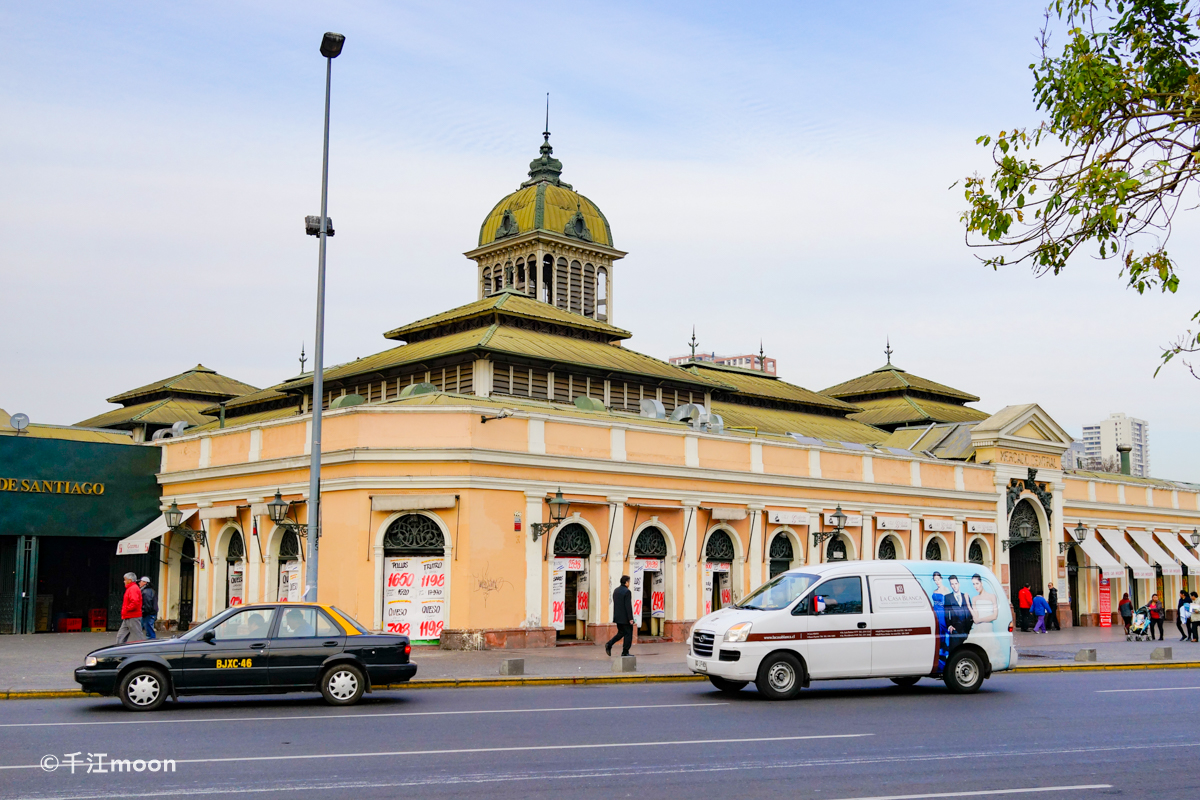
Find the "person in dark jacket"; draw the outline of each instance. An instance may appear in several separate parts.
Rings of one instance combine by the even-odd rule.
[[[1128,593],[1124,593],[1122,598],[1118,606],[1118,610],[1123,622],[1125,634],[1129,635],[1134,610]]]
[[[142,597],[142,625],[146,639],[156,639],[155,626],[157,611],[157,598],[156,591],[152,588],[149,577],[143,576],[139,581]]]
[[[617,626],[617,634],[605,644],[606,655],[611,655],[612,646],[619,640],[623,640],[621,656],[629,656],[632,643],[634,622],[633,616],[631,592],[628,587],[630,580],[629,575],[623,575],[618,586],[613,592],[613,620]]]
[[[142,596],[141,591],[137,583],[137,575],[131,572],[123,576],[125,588],[121,610],[122,622],[118,632],[117,644],[123,644],[131,640],[137,641],[142,639],[144,632],[141,625],[142,610],[141,612]]]
[[[1176,626],[1181,635],[1180,641],[1187,641],[1189,636],[1185,626],[1186,621],[1180,613],[1184,608],[1190,604],[1190,599],[1187,590],[1181,590],[1179,593],[1179,598],[1177,602]]]
[[[1050,611],[1047,617],[1046,624],[1047,629],[1061,630],[1058,620],[1058,605],[1059,603],[1057,590],[1053,583],[1050,583],[1047,598],[1047,602],[1050,608]]]
[[[1200,595],[1194,591],[1190,593],[1190,603],[1192,611],[1189,616],[1188,627],[1190,641],[1194,643],[1200,640],[1200,606]]]

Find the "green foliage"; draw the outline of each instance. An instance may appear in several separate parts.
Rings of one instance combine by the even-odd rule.
[[[1035,106],[1046,117],[1035,129],[1019,128],[976,139],[978,144],[992,148],[995,169],[989,177],[973,176],[965,180],[967,208],[962,217],[971,246],[1000,248],[1004,252],[981,259],[991,267],[1028,261],[1037,274],[1060,274],[1075,251],[1086,247],[1102,260],[1117,259],[1122,277],[1141,294],[1153,289],[1174,294],[1181,281],[1167,247],[1174,217],[1200,170],[1200,82],[1198,50],[1200,29],[1187,0],[1054,0],[1046,14],[1040,63],[1032,64]],[[1181,353],[1200,352],[1200,335],[1189,332],[1163,351],[1161,367]],[[1049,22],[1052,15],[1068,25],[1066,44],[1056,56],[1049,52]],[[1035,154],[1051,154],[1043,163]]]

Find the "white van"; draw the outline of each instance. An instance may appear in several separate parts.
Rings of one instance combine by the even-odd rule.
[[[1011,669],[1017,662],[1010,605],[993,573],[981,565],[957,562],[881,560],[835,562],[793,569],[779,575],[736,604],[721,609],[698,620],[691,634],[687,665],[691,671],[707,676],[717,689],[735,693],[754,680],[760,693],[771,699],[791,699],[813,680],[885,678],[901,686],[911,686],[923,677],[941,677],[953,692],[975,692],[993,672]]]

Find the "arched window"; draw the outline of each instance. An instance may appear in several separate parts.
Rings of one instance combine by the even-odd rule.
[[[583,526],[577,523],[570,523],[563,527],[555,537],[554,552],[555,557],[587,557],[591,555],[591,541],[587,531]]]
[[[897,560],[897,551],[894,539],[890,536],[883,538],[879,546],[878,557],[881,560]]]
[[[578,261],[570,261],[569,296],[570,300],[569,311],[576,313],[582,313],[582,296],[583,292],[582,279],[582,264]]]
[[[551,295],[554,284],[554,261],[552,255],[545,255],[543,259],[540,299],[547,304],[551,304]]]
[[[490,267],[485,267],[483,270],[483,277],[482,281],[483,289],[483,293],[485,297],[492,294],[492,271]]]
[[[603,321],[608,321],[608,271],[604,266],[597,269],[596,302],[596,319]]]
[[[506,263],[504,270],[504,285],[500,288],[513,288],[515,279],[513,263],[510,261]]]
[[[776,534],[771,543],[769,550],[769,577],[773,577],[788,570],[794,557],[794,552],[791,540],[787,534],[781,532]]]
[[[226,608],[244,604],[245,554],[244,540],[240,532],[235,531],[231,534],[226,551],[226,572],[227,581]]]
[[[384,542],[385,554],[390,555],[443,555],[445,551],[445,539],[439,526],[429,517],[419,514],[406,514],[392,522],[385,533]]]
[[[586,263],[583,268],[583,278],[582,282],[583,290],[583,315],[590,318],[595,318],[595,298],[596,294],[595,279],[595,269],[592,264]]]
[[[710,536],[705,550],[705,557],[707,561],[716,562],[732,562],[735,557],[735,550],[731,537],[724,530],[717,530]]]
[[[526,276],[525,263],[523,259],[519,258],[516,262],[516,274],[515,287],[518,291],[525,292],[526,286]]]
[[[982,545],[979,540],[973,540],[969,548],[968,555],[968,562],[976,564],[984,565],[984,557]]]
[[[526,260],[527,266],[527,273],[526,277],[527,281],[527,294],[536,299],[538,296],[538,273],[539,271],[535,254],[530,254]]]
[[[567,259],[561,257],[557,260],[555,282],[555,304],[558,308],[566,310],[568,306],[569,270]]]
[[[663,532],[658,527],[647,527],[638,536],[634,548],[634,557],[641,558],[667,558],[667,546]]]
[[[230,538],[227,549],[227,560],[237,560],[245,558],[244,540],[240,532],[234,531]]]
[[[940,540],[935,537],[930,539],[927,544],[925,551],[925,560],[942,560],[943,556]]]
[[[826,560],[830,562],[835,561],[843,561],[847,559],[847,551],[845,541],[839,536],[834,536],[829,541],[826,554]]]
[[[294,559],[300,557],[300,545],[298,536],[293,530],[289,529],[283,535],[280,545],[279,556],[280,560]]]

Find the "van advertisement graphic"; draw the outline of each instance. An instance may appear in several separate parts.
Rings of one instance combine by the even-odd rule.
[[[1010,653],[1007,646],[1002,646],[996,635],[1001,633],[1007,634],[1012,615],[1008,605],[989,572],[972,570],[973,565],[959,564],[946,564],[944,569],[938,568],[913,572],[932,603],[937,625],[937,672],[942,671],[951,650],[964,642],[978,645],[987,655],[994,669],[1000,670],[1009,668]]]

